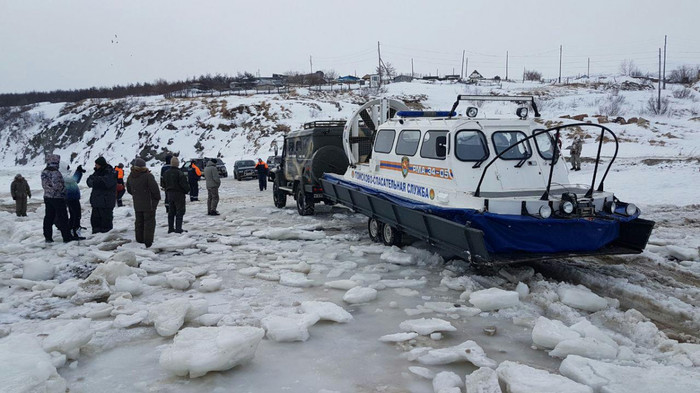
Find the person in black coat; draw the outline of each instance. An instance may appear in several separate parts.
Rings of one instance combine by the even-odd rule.
[[[199,188],[198,183],[201,177],[202,173],[200,169],[196,165],[194,162],[191,162],[188,169],[188,178],[190,189],[190,202],[198,201]]]
[[[92,188],[90,199],[90,203],[92,207],[91,224],[93,234],[98,233],[105,233],[109,231],[113,228],[113,210],[116,204],[116,192],[117,180],[115,172],[112,167],[106,161],[104,157],[99,157],[95,162],[95,172],[89,176],[86,183],[88,187]]]
[[[166,155],[165,160],[165,164],[161,167],[160,176],[160,183],[161,189],[165,191],[165,185],[164,181],[165,173],[171,168],[170,164],[172,157],[172,155]],[[166,191],[164,199],[164,204],[166,211],[166,215],[169,211],[169,199]]]
[[[179,161],[177,157],[172,157],[170,162],[171,167],[165,174],[163,179],[164,185],[170,204],[168,216],[168,233],[181,233],[185,232],[182,228],[183,220],[186,209],[186,196],[190,191],[189,183],[187,177],[179,168]]]

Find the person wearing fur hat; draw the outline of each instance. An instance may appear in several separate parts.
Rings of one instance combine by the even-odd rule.
[[[31,191],[29,186],[25,178],[21,174],[17,174],[11,184],[11,195],[16,205],[16,215],[19,217],[26,217],[27,205],[27,199],[31,197]]]
[[[136,158],[133,162],[131,172],[128,177],[126,183],[126,189],[133,199],[133,208],[135,212],[135,234],[136,242],[144,244],[146,247],[150,247],[153,243],[156,224],[156,209],[161,197],[159,187],[152,173],[146,168],[146,164],[144,160],[140,158]]]
[[[112,167],[106,161],[105,157],[99,157],[95,162],[95,172],[89,176],[86,182],[88,187],[92,188],[90,199],[90,203],[92,207],[91,221],[92,233],[105,233],[109,231],[113,228],[113,212],[116,202],[116,188],[117,180],[115,172]]]
[[[185,212],[186,200],[186,194],[190,193],[190,188],[187,176],[179,169],[179,161],[177,157],[172,157],[170,164],[170,169],[165,173],[163,181],[168,200],[170,204],[168,214],[168,233],[174,232],[179,233],[184,232],[182,228],[183,220]]]
[[[63,240],[66,243],[75,240],[71,235],[69,230],[67,210],[65,202],[65,188],[64,179],[59,170],[60,155],[51,154],[46,157],[47,167],[41,172],[42,187],[44,191],[45,214],[43,222],[43,234],[47,243],[53,243],[53,225],[55,224],[61,232]]]

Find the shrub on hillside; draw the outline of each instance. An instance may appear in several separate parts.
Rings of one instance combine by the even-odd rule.
[[[657,115],[662,115],[668,113],[669,109],[669,102],[670,100],[666,97],[662,97],[660,101],[660,106],[659,104],[659,100],[656,96],[652,96],[647,102],[646,110],[650,113]]]
[[[605,100],[599,107],[599,113],[602,115],[612,117],[616,117],[624,114],[623,104],[625,103],[625,97],[617,92],[616,91],[606,95]]]
[[[681,89],[677,89],[672,92],[673,97],[679,99],[686,99],[692,97],[692,90],[688,88],[679,88]]]
[[[540,72],[533,70],[525,70],[524,73],[524,80],[531,81],[538,81],[542,80],[542,75]]]

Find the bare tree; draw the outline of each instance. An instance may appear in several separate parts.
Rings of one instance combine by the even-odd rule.
[[[538,81],[542,80],[542,75],[540,72],[533,70],[525,70],[524,73],[524,79],[530,81]]]
[[[670,82],[687,84],[692,83],[698,81],[699,75],[698,74],[699,70],[697,66],[683,65],[672,71],[668,79]]]
[[[635,77],[640,75],[641,77],[642,73],[636,65],[633,60],[629,59],[627,59],[622,61],[620,65],[620,71],[622,75]]]

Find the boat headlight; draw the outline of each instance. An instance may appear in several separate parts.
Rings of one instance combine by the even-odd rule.
[[[573,202],[569,201],[564,201],[561,206],[561,208],[562,212],[568,215],[573,213],[574,209],[575,206],[574,206]]]
[[[528,108],[526,107],[521,107],[516,110],[516,115],[521,119],[526,119],[528,115]]]
[[[610,202],[606,202],[604,206],[604,210],[608,213],[612,214],[615,213],[616,207],[617,209],[617,204],[613,201],[608,201]]]
[[[552,213],[552,210],[550,206],[548,205],[541,205],[539,209],[539,214],[541,218],[546,219],[550,217]]]
[[[471,118],[476,117],[478,114],[478,108],[474,107],[468,107],[466,111],[466,115]]]
[[[626,206],[625,211],[626,215],[631,216],[637,213],[638,209],[634,204],[631,203]]]

